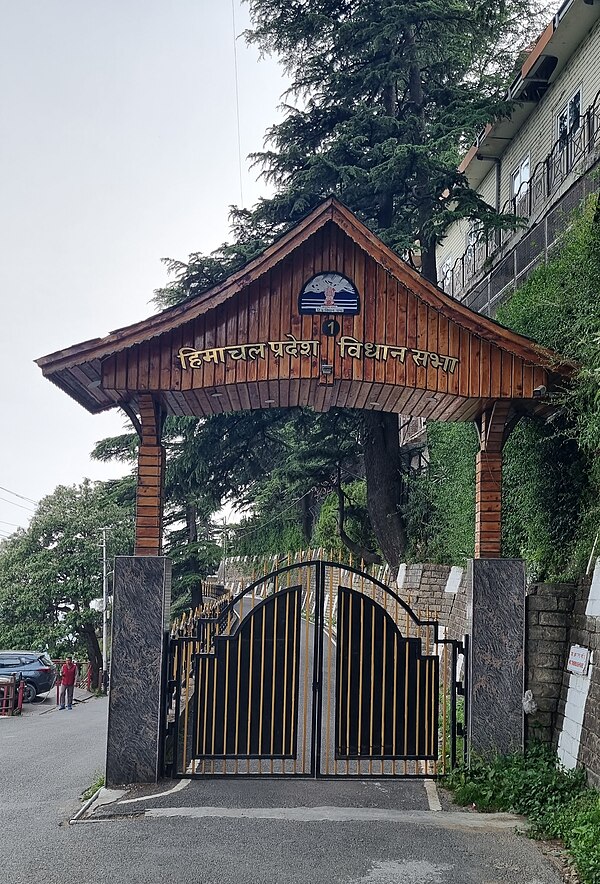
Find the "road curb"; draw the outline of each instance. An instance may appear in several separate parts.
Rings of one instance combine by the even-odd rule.
[[[68,824],[73,825],[78,822],[91,805],[95,802],[99,795],[103,787],[100,787],[94,794],[91,798],[88,799],[75,815],[73,818],[69,819]]]

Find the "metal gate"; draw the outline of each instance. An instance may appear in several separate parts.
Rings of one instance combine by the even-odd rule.
[[[464,736],[464,664],[465,643],[447,638],[432,612],[416,612],[394,590],[364,571],[343,563],[313,560],[290,564],[257,579],[241,591],[210,599],[182,619],[170,640],[165,713],[165,773],[172,776],[237,776],[368,777],[434,776],[456,765],[457,754],[466,751]]]

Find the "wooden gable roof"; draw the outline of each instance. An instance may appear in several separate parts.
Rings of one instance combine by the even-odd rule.
[[[569,376],[573,369],[552,352],[474,312],[430,284],[386,246],[335,198],[329,198],[250,263],[215,287],[140,322],[36,360],[44,375],[93,413],[117,406],[136,409],[139,394],[150,392],[160,398],[166,413],[200,415],[250,408],[309,405],[321,411],[333,407],[375,408],[437,419],[466,420],[481,414],[494,400],[505,399],[532,411],[540,407],[539,392]],[[299,312],[299,293],[308,280],[323,272],[342,274],[355,284],[360,304],[355,315]]]

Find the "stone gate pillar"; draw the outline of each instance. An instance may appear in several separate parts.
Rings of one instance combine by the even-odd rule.
[[[468,664],[469,701],[468,742],[470,755],[489,755],[523,749],[524,742],[524,715],[522,705],[525,674],[525,565],[521,559],[482,559],[469,561],[467,593],[471,624],[470,650]]]
[[[163,719],[165,682],[164,663],[168,639],[171,581],[171,562],[164,556],[135,556],[115,558],[112,630],[112,643],[106,771],[106,783],[108,787],[132,783],[155,783],[162,772]]]

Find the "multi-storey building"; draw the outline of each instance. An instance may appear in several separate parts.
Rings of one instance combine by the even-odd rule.
[[[516,103],[511,116],[487,125],[460,165],[471,186],[495,209],[520,216],[522,227],[482,236],[477,224],[462,220],[452,224],[438,250],[438,283],[445,291],[477,311],[493,316],[498,305],[547,257],[567,221],[569,215],[587,194],[600,189],[600,0],[565,0],[530,52],[509,90],[509,98]]]

